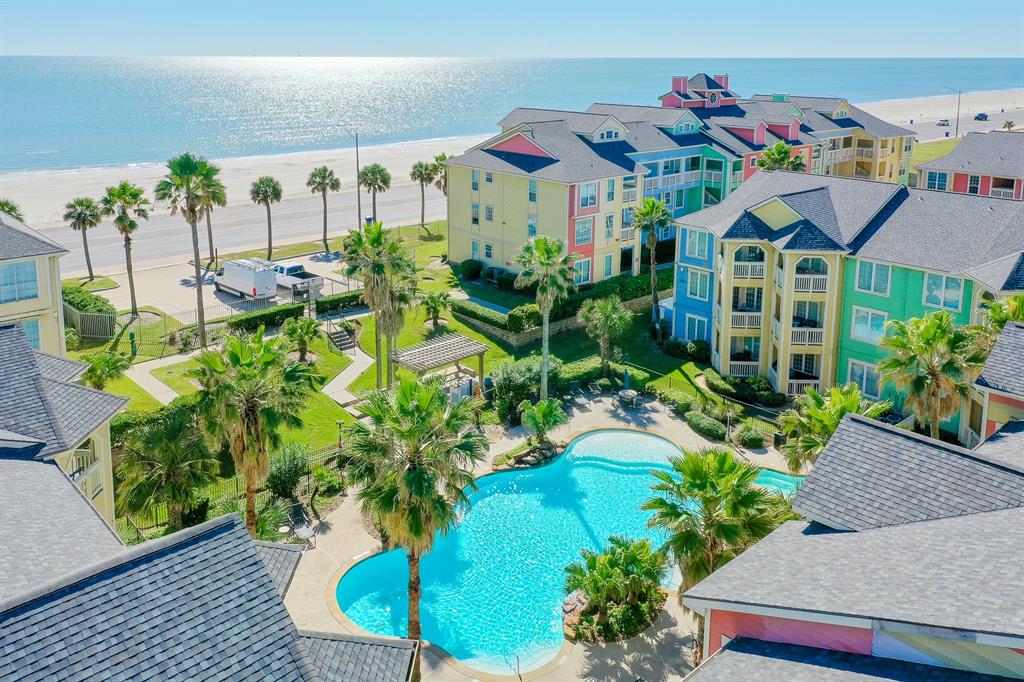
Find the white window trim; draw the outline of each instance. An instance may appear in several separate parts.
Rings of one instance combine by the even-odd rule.
[[[708,319],[703,316],[686,313],[684,316],[684,334],[688,334],[689,323],[691,319],[699,322],[703,321],[706,332],[710,327]],[[698,338],[703,339],[706,337],[694,337],[691,339],[688,335],[686,340],[692,340]]]
[[[865,390],[863,386],[858,385],[863,395],[875,399],[879,399],[881,396],[882,380],[878,369],[878,365],[874,365],[860,360],[852,359],[852,358],[848,360],[847,374],[847,383],[854,383],[852,380],[852,365],[855,364],[861,365],[865,368],[865,372],[869,369],[874,370],[877,375],[878,373],[878,381],[879,395],[868,394]]]
[[[577,284],[589,283],[593,276],[592,268],[593,264],[591,258],[577,259],[573,264],[574,270],[574,282]],[[587,279],[577,282],[576,283],[577,276],[583,274],[583,269],[580,267],[575,267],[578,265],[582,266],[585,262],[587,264],[586,273],[588,275]]]
[[[693,299],[707,302],[710,298],[711,289],[710,284],[711,279],[709,271],[704,269],[687,267],[687,297]],[[707,296],[701,297],[699,294],[699,285],[697,289],[699,295],[694,295],[690,293],[690,288],[691,276],[694,274],[698,274],[707,278]]]
[[[966,283],[966,279],[944,273],[932,271],[923,271],[924,275],[922,282],[922,296],[921,294],[922,305],[930,308],[952,312],[960,312],[962,309],[965,295]],[[928,275],[942,276],[944,280],[950,278],[959,280],[961,284],[959,302],[957,308],[951,308],[941,305],[935,305],[927,302],[927,295],[928,291],[927,284]]]
[[[573,229],[574,228],[573,236],[575,245],[584,245],[593,243],[594,239],[594,220],[592,216],[581,218],[574,219]],[[585,241],[579,241],[579,224],[590,220],[590,237]]]
[[[614,259],[613,254],[609,253],[604,256],[604,277],[610,277],[614,276]]]
[[[857,258],[857,268],[854,273],[854,280],[855,290],[859,292],[885,297],[889,297],[891,289],[891,285],[893,270],[893,266],[888,263],[873,260],[869,259]],[[861,262],[866,263],[871,263],[875,268],[879,265],[883,265],[888,267],[889,273],[886,284],[885,292],[881,293],[870,290],[863,289],[859,287],[859,270]],[[872,275],[872,283],[874,280],[874,269]]]
[[[888,321],[888,313],[863,306],[859,306],[853,305],[851,311],[850,338],[859,342],[879,346],[881,343],[881,338],[885,337],[885,327]],[[875,314],[880,315],[884,318],[883,325],[883,332],[882,337],[876,342],[866,338],[860,338],[855,335],[856,326],[855,325],[855,318],[858,311],[864,312],[869,314],[869,332],[870,330],[870,315]]]
[[[699,230],[695,230],[691,228],[687,228],[687,238],[684,246],[686,257],[703,260],[707,260],[710,250],[710,238],[709,233]],[[697,236],[698,253],[691,253],[689,248],[690,244],[689,235],[693,234]],[[703,256],[699,252],[699,245],[703,240],[704,250]]]
[[[600,182],[596,181],[593,182],[579,183],[578,188],[577,205],[580,210],[595,208],[599,207],[598,196],[600,189]],[[583,205],[584,188],[589,185],[594,185],[594,191],[593,196],[594,200],[594,204]]]

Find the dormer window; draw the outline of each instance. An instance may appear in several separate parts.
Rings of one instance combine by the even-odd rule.
[[[833,118],[836,119],[846,118],[850,113],[844,109],[839,109],[835,111]]]
[[[608,129],[610,130],[601,131],[599,134],[599,139],[604,140],[612,140],[619,139],[619,131],[614,129]]]

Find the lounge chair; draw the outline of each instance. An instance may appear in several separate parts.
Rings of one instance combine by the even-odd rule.
[[[602,395],[602,390],[599,384],[595,382],[591,382],[587,388],[587,392],[596,397]]]
[[[589,409],[589,397],[581,388],[578,382],[570,382],[570,392],[572,401],[575,405],[584,409]]]

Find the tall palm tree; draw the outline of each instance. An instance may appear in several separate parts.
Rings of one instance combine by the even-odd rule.
[[[390,388],[394,380],[395,372],[394,354],[397,346],[397,338],[404,326],[406,312],[416,306],[416,273],[414,264],[409,258],[404,258],[394,264],[389,274],[385,288],[385,303],[381,313],[378,330],[386,338],[387,374],[386,386]]]
[[[780,141],[769,147],[764,150],[762,157],[758,159],[757,164],[758,168],[765,170],[783,170],[799,172],[805,170],[805,162],[802,154],[792,155],[792,146]]]
[[[655,327],[658,341],[661,341],[660,308],[657,288],[656,255],[656,249],[660,232],[672,225],[672,217],[664,202],[647,196],[634,215],[634,225],[638,232],[645,237],[646,245],[649,251],[649,260],[652,303],[651,319]]]
[[[587,334],[598,341],[602,376],[610,376],[610,359],[614,340],[619,337],[628,329],[633,313],[622,307],[622,302],[618,295],[614,294],[605,298],[585,300],[577,314],[577,319],[583,324]]]
[[[133,432],[118,469],[121,483],[118,487],[117,505],[121,513],[151,512],[161,504],[166,505],[170,529],[182,528],[184,514],[199,501],[202,489],[215,481],[219,466],[217,458],[208,451],[205,440],[191,412],[177,409],[157,421],[148,423]]]
[[[115,186],[107,187],[101,202],[103,216],[114,216],[113,224],[123,237],[131,305],[132,318],[139,316],[134,283],[132,260],[132,236],[139,227],[139,220],[148,220],[150,201],[144,197],[144,189],[125,180]]]
[[[826,396],[809,387],[805,394],[797,397],[792,408],[786,410],[779,417],[782,432],[786,438],[781,450],[791,471],[798,474],[805,466],[815,463],[844,416],[850,413],[875,418],[885,413],[892,405],[887,401],[877,401],[866,399],[856,384],[851,383],[844,386],[833,386]]]
[[[416,162],[413,166],[410,175],[410,179],[419,184],[421,192],[421,216],[420,227],[429,234],[429,230],[426,229],[425,222],[425,187],[434,182],[437,172],[435,164],[423,162]]]
[[[788,513],[777,497],[754,485],[760,471],[758,467],[734,457],[728,449],[713,449],[701,451],[684,451],[683,456],[669,458],[670,470],[657,470],[651,473],[657,481],[650,486],[657,495],[643,503],[642,509],[653,512],[648,526],[663,528],[670,534],[663,547],[678,563],[682,576],[681,594],[723,566],[753,543],[767,535],[786,519]],[[703,618],[697,617],[698,628],[694,641],[693,657],[695,666],[702,658]]]
[[[12,200],[4,198],[0,198],[0,212],[4,213],[20,221],[24,220],[22,212],[19,205]]]
[[[205,348],[207,343],[203,294],[203,276],[199,249],[198,222],[204,211],[204,187],[216,179],[216,174],[211,170],[206,160],[189,152],[185,152],[167,162],[167,174],[156,184],[155,195],[157,200],[169,204],[172,215],[180,213],[190,228],[193,248],[193,263],[196,288],[197,324],[200,346]]]
[[[280,183],[274,178],[270,176],[262,176],[252,183],[250,190],[250,197],[253,203],[264,205],[266,209],[267,223],[267,260],[271,260],[273,247],[272,228],[271,204],[280,202],[282,198],[282,188]]]
[[[309,175],[306,184],[313,194],[321,194],[323,207],[323,230],[322,239],[325,253],[329,251],[328,236],[327,197],[328,192],[338,192],[341,187],[341,182],[335,175],[334,171],[325,165],[312,169]]]
[[[250,534],[255,536],[256,522],[256,491],[265,480],[269,469],[269,452],[281,446],[281,429],[285,427],[302,428],[300,413],[319,379],[311,366],[288,359],[289,343],[284,337],[264,338],[264,330],[261,326],[254,334],[228,334],[221,349],[203,352],[197,359],[198,366],[186,374],[200,383],[199,408],[207,430],[227,443],[237,471],[245,477],[246,514],[245,518]]]
[[[880,376],[883,384],[890,383],[906,395],[905,405],[910,408],[921,425],[929,424],[931,438],[938,439],[940,435],[940,423],[958,410],[962,399],[968,395],[970,383],[983,364],[985,357],[984,352],[977,346],[975,332],[965,327],[955,327],[949,312],[937,311],[925,316],[904,321],[893,320],[888,323],[890,333],[881,339],[881,346],[888,350],[891,355],[879,363]]]
[[[449,159],[448,154],[442,153],[434,157],[433,164],[434,169],[434,186],[447,197],[448,183],[448,177],[447,160]]]
[[[364,167],[359,171],[358,180],[360,185],[371,193],[372,201],[373,220],[379,222],[376,200],[377,194],[385,192],[390,189],[391,179],[391,175],[384,166],[375,163]]]
[[[549,324],[551,311],[557,302],[566,298],[575,287],[574,277],[575,271],[573,266],[574,254],[565,254],[565,246],[563,241],[542,236],[523,244],[516,258],[516,263],[523,268],[515,279],[515,288],[525,288],[536,284],[536,301],[542,316],[542,357],[540,397],[543,400],[548,398],[549,348]]]
[[[215,207],[224,207],[227,203],[226,190],[221,180],[217,177],[220,172],[219,168],[207,162],[200,180],[201,205],[206,222],[209,254],[207,259],[212,263],[215,259],[215,251],[212,227],[212,214]]]
[[[88,272],[89,281],[95,280],[89,249],[87,235],[88,230],[96,227],[102,220],[102,206],[90,197],[77,197],[65,205],[65,211],[63,218],[72,229],[81,233],[84,253]]]
[[[471,468],[481,460],[487,447],[486,438],[470,429],[479,404],[476,399],[464,398],[452,403],[440,380],[419,381],[411,377],[402,377],[393,391],[373,391],[360,406],[369,419],[369,424],[356,422],[345,428],[345,450],[351,460],[347,471],[358,490],[357,498],[366,514],[378,522],[393,542],[405,550],[408,564],[408,639],[421,639],[420,597],[420,558],[431,550],[436,537],[447,533],[456,521],[456,509],[471,504],[465,489],[476,488]],[[413,680],[419,680],[419,657],[414,662]]]

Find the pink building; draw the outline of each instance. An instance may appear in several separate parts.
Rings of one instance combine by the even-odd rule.
[[[918,166],[918,187],[936,190],[1016,200],[1021,200],[1024,187],[1024,133],[1001,131],[986,132],[970,132],[949,154]]]

